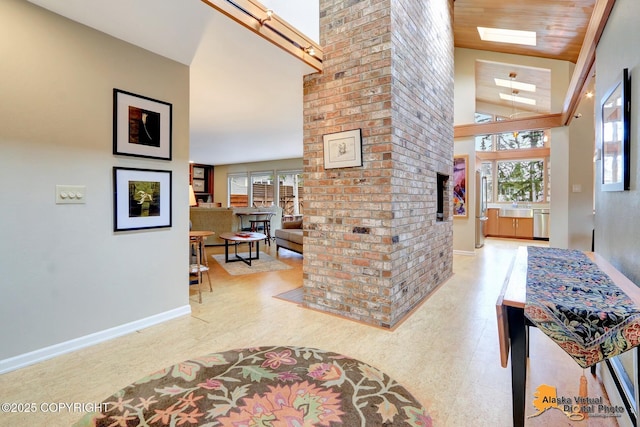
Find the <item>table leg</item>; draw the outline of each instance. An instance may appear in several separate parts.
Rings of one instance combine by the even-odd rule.
[[[202,303],[201,286],[202,281],[201,260],[201,254],[200,249],[199,238],[197,241],[196,248],[197,252],[196,256],[197,276],[199,300],[199,303]]]
[[[256,241],[256,255],[255,259],[259,260],[259,241]]]
[[[229,241],[227,240],[225,240],[225,263],[228,263],[229,261]]]
[[[527,329],[523,308],[507,307],[508,324],[511,354],[512,396],[513,427],[524,427],[525,415],[526,377],[527,357]]]

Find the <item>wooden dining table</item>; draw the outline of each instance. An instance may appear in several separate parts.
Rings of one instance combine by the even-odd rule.
[[[509,354],[511,358],[513,427],[519,427],[524,426],[525,416],[526,375],[529,340],[527,328],[534,325],[525,317],[525,312],[527,281],[527,246],[520,246],[511,264],[500,295],[496,303],[501,365],[504,369],[508,366]],[[595,263],[598,268],[609,276],[614,284],[630,297],[634,303],[640,306],[640,288],[633,283],[604,258],[595,252],[585,252],[588,258]],[[637,347],[632,351],[639,351]],[[595,372],[594,367],[591,372]]]

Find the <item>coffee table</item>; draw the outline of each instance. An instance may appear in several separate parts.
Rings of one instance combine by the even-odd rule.
[[[252,260],[259,260],[259,242],[267,237],[266,234],[254,232],[226,232],[219,235],[219,237],[225,241],[225,263],[241,261],[250,266]],[[237,246],[241,243],[249,243],[249,256],[246,258],[239,256]],[[235,249],[235,258],[229,260],[229,242],[233,242]],[[252,254],[252,247],[254,242],[256,245],[256,251],[255,258]]]

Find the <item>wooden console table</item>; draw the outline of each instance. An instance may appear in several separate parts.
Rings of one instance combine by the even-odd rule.
[[[527,268],[527,246],[521,246],[518,251],[511,265],[501,293],[496,304],[501,362],[503,369],[508,366],[509,352],[511,356],[512,394],[513,422],[514,427],[524,426],[525,416],[526,374],[528,351],[528,338],[527,327],[532,325],[525,316],[524,312],[526,300]],[[615,285],[619,287],[635,304],[640,305],[640,289],[601,256],[593,252],[585,252],[588,258],[597,265],[599,269],[608,275]]]

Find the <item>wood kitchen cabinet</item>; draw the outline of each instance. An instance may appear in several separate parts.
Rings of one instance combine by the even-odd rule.
[[[516,218],[516,222],[515,237],[520,238],[529,239],[533,239],[533,218]]]
[[[487,211],[487,220],[485,224],[485,236],[499,236],[499,213],[500,209],[496,208],[488,208]]]
[[[533,218],[521,218],[503,217],[499,217],[499,235],[503,237],[509,237],[529,239],[533,239]]]

